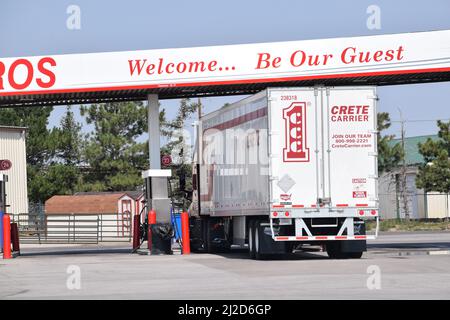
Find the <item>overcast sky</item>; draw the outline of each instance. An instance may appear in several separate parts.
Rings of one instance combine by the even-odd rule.
[[[0,0],[0,57],[8,57],[52,54],[79,53],[215,45],[311,39],[450,29],[450,0],[411,1],[343,0],[314,1],[262,0],[233,0],[219,1],[207,0],[121,1],[89,0]],[[390,112],[392,120],[399,120],[399,107],[407,121],[406,130],[407,136],[434,134],[436,130],[435,121],[418,121],[450,118],[450,82],[429,84],[381,87],[377,90],[380,98],[378,110]],[[81,28],[76,30],[67,29],[66,23],[69,16],[66,9],[71,5],[77,5],[81,11]],[[371,5],[377,5],[381,11],[381,29],[371,29],[367,28],[367,8]],[[242,97],[204,98],[205,112],[211,111],[227,102],[234,102]],[[162,105],[172,117],[178,104],[178,100],[164,100]],[[65,107],[56,107],[50,119],[50,126],[57,125]],[[399,127],[396,122],[390,132],[399,135]]]

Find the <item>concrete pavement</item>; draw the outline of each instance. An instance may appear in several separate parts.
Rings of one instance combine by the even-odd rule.
[[[23,256],[10,260],[0,260],[0,299],[337,299],[450,299],[450,232],[434,232],[430,233],[388,233],[369,243],[369,251],[359,260],[330,260],[321,252],[295,254],[263,261],[249,260],[245,250],[236,250],[232,253],[219,255],[201,254],[162,256],[149,256],[129,254],[128,244],[100,246],[68,247],[43,246],[23,248]],[[70,289],[74,274],[72,270],[80,270],[80,289]]]

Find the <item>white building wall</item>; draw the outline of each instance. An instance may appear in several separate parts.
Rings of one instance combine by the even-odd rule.
[[[6,183],[7,203],[11,207],[7,208],[7,212],[16,214],[21,213],[28,213],[27,177],[26,156],[25,138],[26,134],[25,129],[0,127],[0,159],[9,159],[12,163],[12,167],[8,170],[4,171],[0,171],[0,174],[4,174],[8,175],[8,182]]]
[[[439,218],[441,219],[450,217],[450,195],[441,193],[433,192],[429,192],[427,195],[427,208],[428,218],[432,219]]]

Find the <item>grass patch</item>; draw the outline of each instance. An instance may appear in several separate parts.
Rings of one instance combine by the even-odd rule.
[[[437,231],[450,230],[450,222],[442,221],[426,221],[410,220],[408,223],[404,220],[391,219],[393,220],[386,220],[380,221],[380,231]],[[376,226],[376,221],[366,221],[366,230],[374,230]]]

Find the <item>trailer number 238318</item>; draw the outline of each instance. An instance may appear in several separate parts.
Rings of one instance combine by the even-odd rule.
[[[297,96],[295,95],[282,95],[281,98],[282,101],[293,101],[297,100]]]

